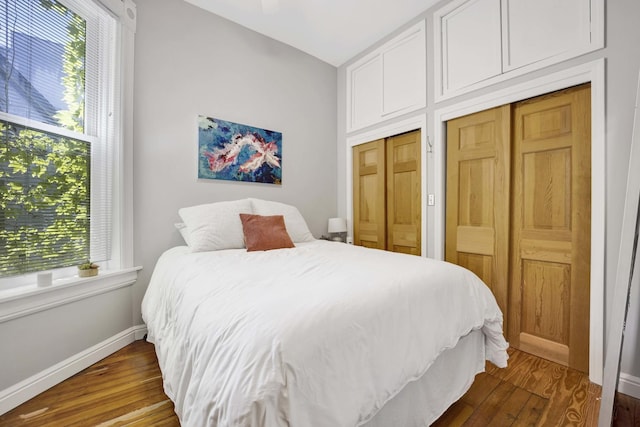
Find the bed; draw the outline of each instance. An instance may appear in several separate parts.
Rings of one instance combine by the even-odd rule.
[[[488,360],[501,368],[507,365],[507,345],[502,334],[502,315],[489,289],[470,271],[441,261],[314,239],[295,207],[248,198],[235,206],[199,206],[180,211],[188,244],[167,250],[158,260],[142,304],[143,317],[148,329],[148,340],[155,345],[166,393],[175,404],[175,410],[183,426],[426,426],[439,417],[449,405],[461,397]],[[245,249],[244,223],[235,218],[243,212],[257,218],[279,216],[293,246],[259,251]],[[237,233],[242,234],[241,242],[228,243]]]

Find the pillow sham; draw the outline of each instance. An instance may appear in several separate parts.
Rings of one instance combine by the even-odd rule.
[[[239,215],[242,223],[245,245],[248,251],[264,251],[276,249],[291,248],[295,247],[286,229],[283,215],[265,216],[242,213]]]
[[[264,200],[260,199],[250,198],[254,214],[266,216],[273,215],[283,215],[286,229],[293,243],[314,241],[315,239],[311,233],[303,217],[297,208],[294,206],[278,202]]]
[[[184,241],[187,246],[190,246],[190,242],[189,231],[186,225],[182,222],[178,223],[173,224],[175,227],[179,232]]]
[[[238,214],[243,213],[253,213],[251,202],[247,199],[221,202],[182,208],[177,212],[188,229],[189,237],[189,245],[192,252],[197,252],[244,248],[244,239],[241,220]]]

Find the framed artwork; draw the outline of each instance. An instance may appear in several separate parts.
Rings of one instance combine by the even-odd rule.
[[[198,178],[268,183],[281,185],[282,180],[282,133],[200,115],[198,119]]]

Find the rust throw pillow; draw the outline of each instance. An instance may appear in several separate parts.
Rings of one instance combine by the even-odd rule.
[[[240,217],[243,229],[245,244],[247,251],[262,251],[285,248],[293,248],[294,245],[286,229],[283,215],[264,216],[240,213]]]

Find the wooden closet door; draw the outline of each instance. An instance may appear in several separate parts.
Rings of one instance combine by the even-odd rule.
[[[416,255],[421,255],[421,175],[420,147],[421,131],[414,131],[404,134],[388,138],[386,143],[387,149],[387,241],[387,251],[399,252]]]
[[[447,170],[445,260],[466,267],[480,277],[491,289],[505,317],[503,324],[507,325],[509,222],[510,148],[510,106],[502,106],[452,120],[447,123]]]
[[[586,85],[514,104],[514,117],[513,202],[512,227],[512,288],[510,303],[509,341],[514,347],[569,366],[584,372],[588,372],[589,354],[590,242],[591,182],[590,87]]]
[[[372,248],[386,249],[386,202],[385,179],[386,170],[385,163],[385,139],[354,146],[352,150],[353,158],[353,170],[354,244]]]

